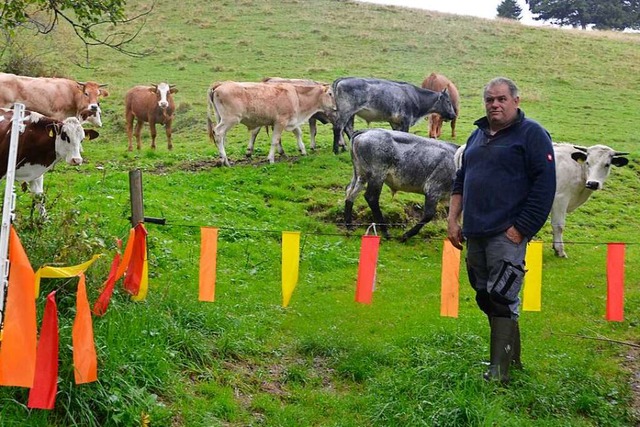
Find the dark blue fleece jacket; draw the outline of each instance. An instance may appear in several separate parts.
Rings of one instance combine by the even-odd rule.
[[[491,136],[489,132],[489,122],[485,116],[474,123],[478,128],[471,135],[467,141],[461,169],[457,173],[452,193],[463,195],[463,234],[467,237],[489,237],[504,231],[513,225],[522,234],[530,240],[544,224],[549,214],[553,202],[556,186],[554,153],[550,135],[541,125],[531,119],[527,119],[522,111],[518,109],[518,117],[513,124]]]

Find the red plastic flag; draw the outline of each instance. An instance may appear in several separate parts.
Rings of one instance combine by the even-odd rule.
[[[73,326],[72,332],[74,375],[76,384],[80,384],[97,381],[97,360],[91,315],[86,289],[85,276],[81,272],[79,279],[76,300],[76,315]]]
[[[356,291],[355,296],[355,301],[360,303],[371,304],[376,274],[376,270],[379,250],[380,237],[371,235],[363,235],[361,245]]]
[[[609,243],[607,249],[607,293],[606,320],[622,322],[624,319],[624,273],[625,243]]]
[[[441,286],[441,308],[440,312],[441,316],[458,318],[459,296],[459,282],[460,260],[461,251],[453,246],[450,241],[446,239],[443,246],[442,261]]]
[[[106,312],[110,302],[111,297],[113,293],[115,285],[117,269],[120,263],[120,254],[116,253],[112,262],[111,266],[110,271],[106,280],[103,285],[103,290],[99,296],[94,304],[93,311],[94,315],[99,316],[103,316]]]
[[[28,404],[28,408],[45,409],[53,409],[54,407],[57,390],[58,362],[58,329],[57,306],[55,300],[55,290],[48,295],[41,327],[40,338],[37,345],[36,368],[33,386],[30,390]]]
[[[0,348],[0,385],[7,386],[31,387],[33,383],[36,365],[37,328],[35,294],[35,275],[27,256],[13,227],[10,227],[9,254],[10,265],[4,323]]]
[[[218,229],[209,227],[201,227],[201,247],[200,258],[199,281],[199,301],[211,302],[215,302],[216,265],[217,267],[217,251]]]
[[[138,295],[143,275],[143,271],[146,258],[146,240],[147,232],[143,224],[139,223],[135,228],[135,233],[133,247],[131,255],[131,259],[129,263],[124,281],[124,286],[126,290],[134,296]]]

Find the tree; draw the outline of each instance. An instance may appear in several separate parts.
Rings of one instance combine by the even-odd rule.
[[[522,17],[522,9],[518,4],[516,0],[504,0],[497,6],[497,17],[515,20],[520,20]]]
[[[125,12],[126,0],[5,0],[0,6],[0,27],[10,39],[18,28],[33,28],[40,34],[47,34],[53,31],[60,23],[65,23],[71,26],[76,34],[84,44],[87,55],[89,46],[103,45],[132,56],[142,55],[126,49],[126,45],[137,37],[144,24],[144,19],[153,9],[155,2],[145,11],[133,17],[127,17]],[[140,25],[132,30],[100,32],[100,28],[107,26],[124,26],[137,21]]]
[[[595,29],[608,29],[619,30],[640,28],[640,0],[525,0],[536,20],[548,21],[553,24],[562,25],[569,25],[586,29],[588,25],[593,25]]]

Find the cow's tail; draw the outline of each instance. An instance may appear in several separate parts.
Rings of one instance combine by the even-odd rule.
[[[216,82],[209,87],[207,94],[207,125],[208,133],[210,141],[215,142],[214,125],[215,127],[213,116],[216,115],[214,101],[214,94],[215,90],[222,82]]]

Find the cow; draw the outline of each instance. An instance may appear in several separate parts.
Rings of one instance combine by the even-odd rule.
[[[281,135],[284,130],[291,131],[296,135],[299,151],[306,156],[300,128],[312,115],[320,111],[335,110],[335,104],[331,88],[327,86],[303,86],[286,83],[274,84],[225,81],[212,84],[208,91],[208,130],[210,139],[215,141],[219,150],[222,164],[230,167],[224,146],[226,134],[236,124],[241,123],[248,127],[251,134],[247,151],[248,156],[252,155],[255,138],[261,127],[273,127],[272,142],[268,158],[269,162],[274,164],[275,149],[278,145],[282,154],[280,142]],[[214,113],[217,123],[214,129],[213,120]]]
[[[108,85],[90,81],[81,82],[63,78],[49,78],[43,77],[37,78],[5,73],[0,73],[0,108],[12,108],[14,103],[18,102],[25,105],[25,109],[39,113],[56,120],[62,121],[70,117],[80,117],[80,113],[85,110],[99,111],[99,99],[109,95],[108,91],[102,88]],[[90,118],[89,122],[101,127],[101,121]]]
[[[456,117],[451,120],[451,124],[452,138],[456,139],[456,133],[455,129],[457,118],[459,115],[459,93],[457,88],[448,78],[441,74],[431,73],[423,82],[421,86],[422,88],[436,91],[441,91],[446,88],[448,91],[455,113]],[[443,120],[441,116],[437,113],[432,113],[428,115],[429,131],[429,138],[437,138],[441,137]]]
[[[311,116],[308,121],[310,133],[310,147],[315,152],[316,146],[317,124],[315,123],[318,121],[323,124],[332,123],[335,121],[335,111],[331,109],[324,111],[320,111]],[[286,83],[290,83],[296,85],[309,86],[318,85],[325,86],[328,84],[307,79],[289,79],[277,77],[267,77],[262,79],[262,82],[271,84]]]
[[[62,121],[56,120],[28,110],[25,111],[24,130],[20,135],[16,161],[15,179],[19,182],[27,183],[30,191],[34,196],[34,203],[42,218],[46,218],[46,211],[43,199],[43,177],[45,172],[49,170],[58,162],[63,159],[70,165],[75,166],[81,165],[83,161],[81,154],[83,140],[98,138],[98,132],[92,129],[83,129],[80,120],[76,117],[70,117]],[[7,172],[7,165],[14,112],[8,109],[0,109],[0,179],[5,177]]]
[[[164,125],[167,139],[168,150],[172,150],[172,121],[174,117],[175,107],[173,96],[177,91],[174,85],[163,82],[156,85],[146,86],[135,86],[127,91],[125,98],[125,112],[126,128],[128,139],[128,151],[133,151],[132,139],[134,119],[137,119],[135,130],[135,135],[137,142],[137,149],[141,150],[141,132],[144,122],[149,123],[151,138],[152,139],[151,148],[156,150],[156,124]]]
[[[345,206],[345,222],[348,228],[352,222],[352,213],[354,200],[366,185],[365,198],[373,214],[374,222],[378,224],[384,236],[388,239],[389,235],[379,204],[379,200],[384,183],[390,188],[393,194],[399,191],[423,194],[425,198],[423,215],[419,223],[403,234],[401,240],[405,241],[419,232],[421,228],[435,217],[438,202],[449,197],[456,171],[454,160],[454,155],[459,146],[454,144],[434,139],[425,138],[405,132],[382,129],[367,129],[354,132],[351,142],[351,153],[353,168],[353,177],[346,189]]]
[[[610,172],[610,165],[621,167],[628,164],[628,160],[624,155],[630,154],[625,152],[618,152],[605,145],[595,145],[588,148],[565,143],[554,143],[554,151],[556,162],[556,192],[550,215],[553,235],[553,246],[556,256],[567,258],[563,241],[563,232],[565,228],[566,215],[585,203],[594,192],[603,188],[604,183]]]
[[[344,131],[350,139],[353,132],[354,117],[357,115],[368,122],[386,121],[390,124],[393,130],[408,132],[410,127],[429,114],[434,112],[439,114],[446,120],[453,120],[456,116],[447,89],[437,92],[421,88],[409,83],[379,79],[367,78],[348,77],[336,79],[332,85],[336,101],[337,113],[334,126],[333,152],[337,154],[340,146],[345,149],[342,137]]]

